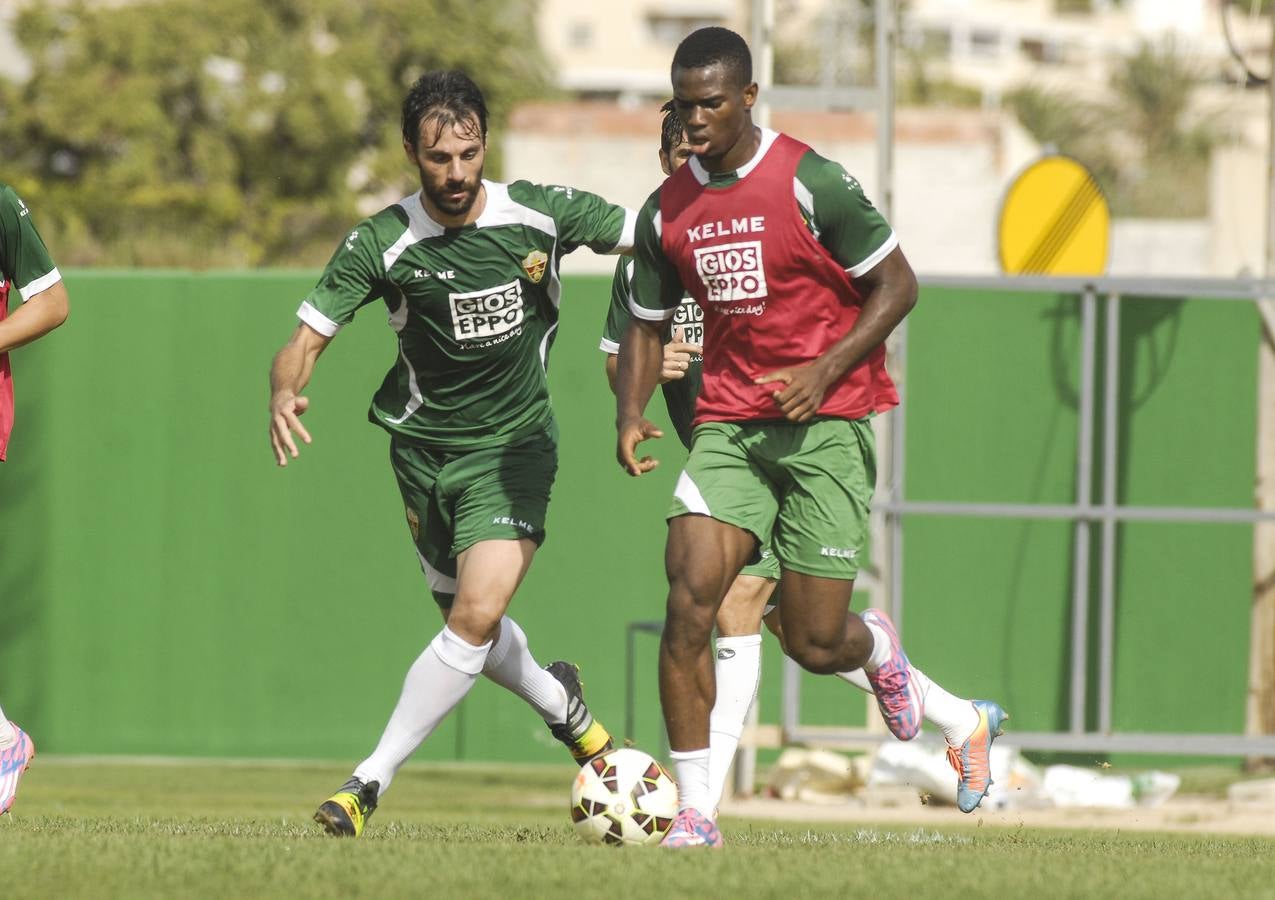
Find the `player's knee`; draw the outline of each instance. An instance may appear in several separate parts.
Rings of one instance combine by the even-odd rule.
[[[826,645],[813,639],[807,635],[796,636],[786,635],[785,650],[787,655],[808,671],[817,674],[832,674],[838,671],[840,656],[837,648]]]

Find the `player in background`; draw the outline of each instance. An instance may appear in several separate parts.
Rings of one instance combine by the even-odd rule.
[[[863,668],[891,733],[905,741],[916,735],[922,714],[922,689],[887,615],[872,608],[859,617],[849,609],[876,476],[871,417],[896,405],[898,396],[884,368],[884,340],[916,302],[916,281],[894,234],[849,175],[793,138],[752,125],[751,110],[757,96],[747,44],[735,33],[716,27],[696,30],[678,46],[671,69],[675,108],[695,157],[662,184],[638,214],[632,319],[621,340],[617,386],[617,461],[634,477],[652,469],[657,461],[635,455],[638,443],[661,434],[642,414],[663,368],[664,331],[689,291],[704,312],[704,365],[690,455],[674,492],[665,560],[670,586],[660,657],[661,700],[677,775],[681,811],[663,843],[671,847],[721,846],[708,779],[710,715],[716,691],[710,640],[715,614],[736,575],[768,537],[781,564],[784,598],[779,608],[786,652],[811,672],[826,674]],[[969,743],[990,744],[1006,715],[994,702],[974,701],[978,721]],[[980,797],[991,774],[960,760],[963,790]]]
[[[580,763],[613,746],[609,734],[584,703],[575,666],[561,661],[542,669],[531,655],[524,631],[505,613],[544,536],[544,518],[557,466],[557,431],[549,400],[545,366],[558,321],[560,256],[582,245],[606,254],[630,249],[635,214],[584,191],[519,182],[499,183],[483,179],[488,114],[480,89],[462,72],[438,71],[422,75],[407,95],[402,110],[403,143],[408,160],[419,169],[422,190],[365,219],[346,236],[298,312],[300,326],[274,360],[271,372],[270,443],[279,466],[298,456],[294,434],[307,444],[312,438],[298,419],[310,402],[301,394],[322,351],[359,308],[383,299],[398,343],[395,363],[372,400],[369,419],[390,433],[390,461],[403,498],[415,552],[446,623],[409,669],[396,707],[373,753],[317,812],[315,818],[333,835],[358,835],[399,767],[466,695],[480,673],[528,701]]]
[[[716,697],[710,716],[709,797],[714,807],[719,806],[726,779],[740,740],[749,709],[756,700],[761,670],[761,626],[763,621],[783,644],[776,590],[781,569],[766,540],[761,546],[759,563],[745,566],[731,583],[716,615],[717,638],[714,646]],[[660,381],[669,417],[682,443],[690,449],[695,400],[700,390],[702,365],[703,313],[692,296],[686,295],[676,310],[671,323],[671,340],[664,344]],[[972,790],[962,767],[977,771],[988,770],[989,742],[971,743],[980,718],[971,701],[953,696],[913,665],[912,676],[917,680],[923,716],[943,732],[963,790],[958,789],[958,800],[963,811],[971,813],[990,784],[981,782],[981,790]],[[599,349],[607,354],[605,363],[608,380],[614,391],[620,340],[631,318],[633,260],[624,258],[618,262],[612,284],[611,299]],[[664,175],[670,176],[693,156],[671,100],[664,105],[659,158]],[[862,668],[834,674],[865,692],[874,692]]]
[[[10,186],[0,183],[0,463],[6,459],[7,446],[14,422],[14,394],[9,352],[50,332],[65,321],[69,312],[69,298],[59,272],[24,203]],[[0,815],[6,813],[14,803],[19,780],[35,754],[34,743],[0,708]],[[8,314],[9,297],[15,288],[24,304]]]

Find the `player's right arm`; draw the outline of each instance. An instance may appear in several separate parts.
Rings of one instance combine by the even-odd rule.
[[[635,232],[635,262],[632,294],[629,307],[632,318],[620,342],[616,385],[617,405],[617,461],[626,472],[636,477],[655,468],[659,462],[651,457],[637,458],[637,446],[647,438],[661,437],[663,432],[642,415],[659,379],[663,358],[663,334],[684,293],[676,270],[665,256],[658,230],[660,221],[659,194],[658,189],[646,203],[638,216]]]
[[[606,355],[605,369],[609,385],[614,395],[617,389],[618,359],[620,341],[632,318],[630,307],[635,261],[629,258],[623,258],[618,261],[613,278],[610,304],[599,347]],[[660,384],[684,378],[691,364],[693,355],[702,353],[702,347],[684,340],[680,328],[675,326],[670,341],[664,344],[661,370],[659,380]]]
[[[383,294],[388,284],[381,262],[376,233],[378,221],[385,217],[385,226],[392,229],[406,214],[392,206],[375,217],[363,221],[345,237],[327,265],[318,283],[302,303],[297,313],[300,323],[289,341],[273,358],[270,375],[270,441],[278,466],[286,466],[289,458],[299,457],[294,434],[307,444],[313,440],[298,418],[308,409],[309,399],[301,394],[310,379],[319,356],[341,328],[350,322],[359,308]]]
[[[292,435],[297,434],[306,445],[312,442],[311,436],[298,419],[308,409],[309,399],[300,394],[309,381],[318,358],[331,340],[303,322],[298,327],[289,341],[274,357],[270,374],[271,395],[270,406],[270,436],[272,448],[279,466],[286,466],[288,458],[298,458],[298,451]]]

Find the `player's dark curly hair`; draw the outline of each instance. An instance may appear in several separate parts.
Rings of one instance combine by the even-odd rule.
[[[671,155],[674,149],[685,140],[684,128],[675,110],[674,101],[670,99],[661,107],[661,111],[664,115],[662,123],[661,140],[661,147],[666,155]]]
[[[736,77],[738,87],[745,87],[752,82],[752,69],[751,54],[745,41],[740,35],[724,27],[711,26],[698,29],[686,37],[678,46],[672,62],[672,71],[678,68],[697,69],[719,64]]]
[[[477,118],[481,139],[486,141],[488,113],[483,94],[477,85],[464,73],[453,70],[436,70],[424,74],[413,84],[402,104],[402,130],[404,139],[416,149],[420,136],[420,127],[423,120],[434,120],[435,130],[433,141],[437,141],[444,127],[468,122],[472,118]]]

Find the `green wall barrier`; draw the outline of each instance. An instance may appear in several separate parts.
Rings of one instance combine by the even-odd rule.
[[[265,434],[269,360],[295,326],[294,310],[317,276],[312,272],[220,273],[70,272],[72,317],[63,330],[14,354],[19,416],[8,462],[0,470],[0,702],[49,752],[359,759],[373,747],[410,664],[440,624],[414,556],[387,458],[387,436],[365,419],[367,404],[396,350],[380,309],[371,306],[333,342],[316,369],[306,421],[315,441],[284,471],[275,467]],[[547,525],[549,536],[512,608],[542,664],[563,657],[581,664],[591,708],[618,734],[624,725],[624,625],[663,615],[663,513],[684,453],[671,436],[652,449],[663,465],[639,481],[624,476],[613,461],[613,408],[597,345],[610,279],[568,278],[550,376],[561,433],[561,466]],[[926,290],[911,321],[908,382],[908,496],[913,499],[1071,502],[1074,472],[1077,305],[1073,298]],[[1071,532],[1066,524],[915,518],[906,523],[906,632],[912,658],[958,693],[1001,698],[1021,729],[1062,728],[1066,724]],[[1122,410],[1120,497],[1123,502],[1234,505],[1251,503],[1257,322],[1247,305],[1129,300],[1121,329],[1127,395]],[[1116,716],[1120,728],[1169,731],[1240,730],[1246,669],[1251,529],[1234,526],[1146,526],[1122,527]],[[538,718],[519,700],[483,680],[419,753],[418,759],[565,760]],[[862,722],[863,696],[834,678],[805,678],[802,719],[819,725]],[[637,743],[654,748],[660,741],[654,638],[638,640]],[[779,716],[779,657],[767,638],[762,697],[763,720]]]

